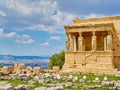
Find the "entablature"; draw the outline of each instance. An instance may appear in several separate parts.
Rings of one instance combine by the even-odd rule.
[[[108,23],[110,24],[98,24],[85,26],[66,26],[64,27],[66,32],[67,33],[80,32],[84,32],[97,31],[112,31],[114,28],[113,23]]]

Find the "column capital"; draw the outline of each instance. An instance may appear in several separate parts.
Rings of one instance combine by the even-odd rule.
[[[95,36],[95,31],[92,31],[93,36]]]
[[[79,32],[79,36],[82,36],[82,32]]]
[[[108,33],[108,35],[112,35],[112,32],[111,31],[107,31]]]

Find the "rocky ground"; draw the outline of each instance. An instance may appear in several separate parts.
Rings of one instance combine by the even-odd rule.
[[[72,73],[67,74],[63,74],[53,73],[52,74],[48,73],[42,73],[40,74],[35,76],[31,74],[13,74],[2,76],[0,78],[0,90],[93,90],[120,90],[120,76],[118,75],[115,76],[111,75],[100,75],[90,74],[76,73],[72,74]]]

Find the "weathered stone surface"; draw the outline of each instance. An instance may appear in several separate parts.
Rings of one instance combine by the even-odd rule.
[[[12,66],[4,66],[2,69],[2,73],[5,74],[9,74],[13,72],[14,71],[14,67]]]
[[[30,79],[30,75],[28,74],[19,74],[18,77],[19,80],[29,80]]]
[[[35,90],[46,90],[48,88],[44,87],[39,87],[37,88],[33,89]]]
[[[65,82],[65,87],[72,87],[73,85],[73,83],[71,82],[67,82],[66,84]]]
[[[44,71],[42,67],[34,67],[33,72],[34,74],[38,75],[38,74],[43,72]]]
[[[117,88],[120,88],[120,81],[117,81],[115,84],[116,89]]]
[[[99,83],[100,81],[98,77],[96,77],[94,81],[93,79],[93,82]]]
[[[64,87],[62,86],[57,86],[55,87],[42,87],[36,88],[33,90],[64,90]]]
[[[45,80],[43,79],[39,79],[38,82],[44,84],[45,82]]]
[[[23,85],[17,85],[19,86],[15,87],[15,90],[26,90],[25,86]]]
[[[13,86],[9,86],[5,85],[7,86],[0,86],[0,90],[14,90],[14,87]]]
[[[107,81],[108,79],[108,77],[106,75],[104,78],[104,81]]]
[[[34,80],[38,81],[39,79],[39,77],[38,76],[34,76]]]
[[[10,84],[6,82],[0,82],[0,90],[14,90],[14,87]]]
[[[53,71],[57,72],[61,69],[60,68],[59,66],[53,66],[52,70],[53,68]]]
[[[26,71],[27,74],[31,74],[32,72],[32,67],[31,66],[27,66]]]

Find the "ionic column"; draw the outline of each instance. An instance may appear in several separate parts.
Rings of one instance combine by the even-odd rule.
[[[73,35],[74,47],[74,52],[76,52],[76,45],[77,47],[76,42],[76,37],[77,36]]]
[[[112,35],[109,33],[108,32],[107,39],[107,51],[111,51],[112,49]]]
[[[82,34],[80,31],[78,39],[78,50],[81,51],[83,50],[83,45],[82,47],[83,39],[83,38],[81,34]]]
[[[92,40],[92,51],[96,51],[96,39],[95,32],[91,32],[93,33]]]

